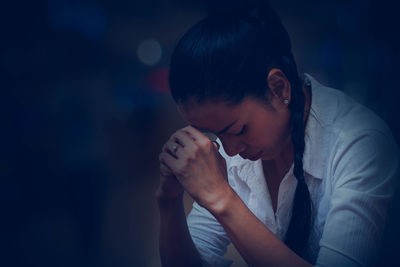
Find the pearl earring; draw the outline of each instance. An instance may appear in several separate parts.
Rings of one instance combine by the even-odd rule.
[[[284,99],[283,103],[286,104],[288,104],[290,102],[286,99]]]

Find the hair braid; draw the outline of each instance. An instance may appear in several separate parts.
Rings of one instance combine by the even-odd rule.
[[[302,89],[302,83],[297,74],[296,66],[292,66],[291,71],[292,69],[292,79],[291,102],[289,105],[291,112],[291,119],[292,131],[291,136],[293,145],[294,161],[294,168],[293,172],[298,182],[297,185],[293,202],[292,217],[285,238],[285,243],[295,252],[299,255],[303,254],[307,246],[312,220],[311,214],[312,212],[312,204],[309,191],[305,180],[303,168],[303,157],[305,146],[305,125],[303,121],[305,101],[305,96]],[[285,61],[290,64],[295,64],[292,55],[290,55],[290,59]]]

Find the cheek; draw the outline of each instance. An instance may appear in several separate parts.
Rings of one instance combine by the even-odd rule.
[[[265,123],[262,125],[258,125],[254,132],[252,132],[249,138],[249,145],[256,147],[263,150],[267,153],[271,154],[275,154],[279,152],[281,148],[285,145],[290,135],[290,129],[286,126],[288,125],[283,123],[279,121],[277,121],[273,124],[269,124]]]

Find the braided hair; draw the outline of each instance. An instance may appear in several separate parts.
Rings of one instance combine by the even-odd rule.
[[[199,104],[206,100],[223,99],[229,104],[234,105],[240,103],[247,95],[264,100],[269,89],[266,77],[272,68],[277,68],[283,71],[291,85],[291,101],[289,105],[290,112],[291,136],[294,154],[294,174],[297,180],[297,184],[290,223],[285,238],[285,244],[301,257],[305,253],[311,226],[312,203],[303,172],[303,155],[305,147],[305,126],[303,121],[305,101],[305,97],[302,88],[303,83],[298,74],[296,64],[291,49],[290,38],[279,17],[270,6],[268,1],[257,0],[251,1],[208,1],[208,9],[209,15],[194,25],[184,34],[175,47],[172,55],[170,64],[169,81],[171,93],[176,103],[185,104],[193,96]]]

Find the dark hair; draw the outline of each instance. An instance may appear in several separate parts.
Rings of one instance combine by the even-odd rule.
[[[283,26],[279,17],[272,9],[267,1],[229,1],[228,7],[224,5],[224,1],[214,1],[209,7],[209,16],[200,21],[189,29],[178,42],[173,52],[170,65],[169,82],[172,96],[176,103],[184,104],[193,97],[198,103],[208,100],[222,99],[232,105],[238,104],[245,97],[249,96],[265,100],[266,93],[270,91],[266,78],[271,68],[277,68],[283,71],[291,85],[291,101],[289,105],[291,116],[290,122],[292,127],[291,135],[294,151],[294,174],[298,181],[294,199],[292,217],[285,238],[285,244],[300,256],[304,253],[307,246],[312,221],[311,216],[312,204],[308,188],[305,182],[302,162],[305,145],[304,136],[305,127],[303,121],[305,98],[302,88],[303,83],[298,74],[296,64],[292,53],[289,35]]]

